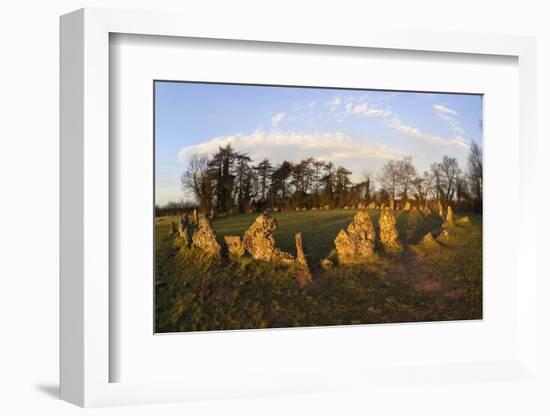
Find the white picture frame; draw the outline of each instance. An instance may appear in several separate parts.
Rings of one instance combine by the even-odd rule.
[[[353,388],[359,391],[366,386],[400,382],[416,378],[428,383],[457,380],[478,383],[489,373],[502,375],[508,381],[537,380],[536,338],[536,251],[521,242],[535,241],[536,217],[527,214],[529,206],[534,204],[534,184],[530,179],[534,174],[536,156],[534,151],[535,133],[535,40],[529,37],[461,33],[383,32],[365,29],[328,35],[321,28],[305,31],[291,27],[282,31],[276,26],[247,24],[244,18],[237,34],[233,21],[209,26],[184,15],[99,9],[83,9],[61,17],[61,340],[61,398],[83,407],[193,400],[199,398],[224,398],[272,394],[318,393]],[[140,383],[110,382],[109,367],[114,357],[109,347],[110,270],[109,247],[109,226],[111,218],[109,210],[110,171],[109,144],[109,37],[112,33],[270,42],[286,44],[327,45],[338,47],[376,48],[445,53],[501,55],[516,57],[519,63],[519,150],[520,178],[518,269],[523,271],[517,296],[518,354],[506,361],[460,364],[446,363],[405,369],[383,368],[368,371],[337,369],[323,377],[316,373],[306,374],[281,373],[259,380],[241,380],[234,374],[222,374],[214,381],[208,378]]]

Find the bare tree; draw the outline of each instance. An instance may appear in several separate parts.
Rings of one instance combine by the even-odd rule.
[[[397,162],[398,184],[401,196],[404,201],[408,201],[408,194],[412,186],[412,183],[417,174],[416,175],[416,170],[412,162],[412,157],[408,156]]]
[[[441,184],[440,184],[444,199],[445,205],[449,205],[453,198],[456,191],[456,186],[457,180],[461,172],[457,162],[456,158],[452,158],[444,155],[442,162],[437,165],[440,176]]]
[[[382,171],[379,177],[379,181],[382,186],[389,194],[391,200],[395,201],[396,194],[398,189],[399,181],[399,174],[400,170],[398,161],[392,159],[387,162],[383,165]]]
[[[184,191],[191,195],[197,202],[202,210],[210,210],[212,207],[212,186],[209,174],[209,159],[207,155],[198,155],[194,154],[191,158],[187,169],[181,177],[180,179]]]
[[[475,142],[472,142],[470,148],[470,153],[468,159],[468,166],[467,177],[471,193],[473,198],[474,208],[479,211],[482,211],[483,189],[483,173],[482,150]]]
[[[419,203],[427,206],[428,197],[429,193],[433,190],[434,186],[434,176],[429,172],[425,171],[422,176],[417,176],[413,179],[412,184],[415,190],[415,196]]]

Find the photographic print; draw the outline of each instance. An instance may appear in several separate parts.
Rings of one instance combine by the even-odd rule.
[[[154,81],[154,122],[155,208],[154,229],[155,333],[467,320],[482,319],[482,306],[483,96],[478,94],[385,91],[377,90],[162,81]]]

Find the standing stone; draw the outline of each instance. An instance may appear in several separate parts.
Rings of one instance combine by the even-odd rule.
[[[190,227],[186,226],[184,226],[182,222],[178,222],[178,232],[179,236],[183,239],[185,247],[189,247],[191,243],[191,236]]]
[[[297,252],[296,261],[297,263],[306,267],[308,267],[308,264],[304,248],[304,244],[302,234],[303,233],[299,232],[295,234],[296,252]]]
[[[327,270],[331,269],[334,265],[334,263],[328,258],[323,258],[320,262],[322,269]]]
[[[178,227],[176,222],[172,221],[171,222],[171,233],[173,234],[177,234],[178,232]]]
[[[395,208],[395,202],[393,198],[390,201],[389,209],[390,208],[392,210],[396,209]]]
[[[194,209],[193,212],[193,218],[194,224],[198,224],[198,216],[197,209]]]
[[[242,257],[245,253],[245,248],[241,237],[239,236],[224,236],[224,240],[226,244],[228,251],[228,253],[236,256],[237,257]]]
[[[369,215],[364,211],[359,211],[355,216],[352,222],[348,225],[347,229],[340,230],[334,242],[338,256],[339,263],[344,264],[354,263],[363,261],[374,255],[374,244],[376,236],[374,227]]]
[[[461,225],[466,225],[470,224],[470,220],[468,216],[463,216],[465,217],[462,217],[456,221],[456,224]]]
[[[420,246],[425,249],[431,249],[439,247],[439,245],[431,233],[432,232],[428,232],[423,238],[420,243]]]
[[[184,227],[186,227],[190,225],[190,222],[189,217],[187,213],[183,213],[180,219],[180,221]]]
[[[386,206],[385,203],[382,203],[380,207],[381,210],[384,210]]]
[[[200,217],[198,223],[198,228],[194,233],[192,237],[192,242],[195,246],[209,254],[215,256],[219,256],[221,251],[221,245],[217,242],[215,233],[208,219],[204,217]]]
[[[297,272],[296,278],[300,286],[302,287],[311,282],[312,279],[307,260],[307,257],[304,248],[304,244],[302,234],[303,233],[299,232],[295,235],[296,249],[297,254],[296,259],[296,263],[300,266]]]
[[[178,232],[179,236],[183,239],[185,247],[189,247],[191,243],[191,233],[189,219],[187,213],[183,213],[178,223]]]
[[[440,201],[438,199],[438,213],[440,217],[444,219],[443,207]]]
[[[368,209],[375,209],[376,207],[376,206],[375,202],[371,202],[368,206]]]
[[[405,211],[409,211],[411,208],[410,202],[407,201],[404,206],[403,210]]]
[[[387,208],[382,211],[379,221],[380,233],[380,239],[384,247],[387,252],[400,252],[404,249],[401,244],[398,240],[399,235],[396,226],[396,219],[394,214],[391,208]]]
[[[452,209],[450,205],[447,208],[447,213],[445,222],[444,227],[448,228],[454,226],[453,215]]]
[[[259,260],[275,262],[291,263],[295,260],[291,255],[280,250],[275,247],[275,241],[272,235],[272,233],[278,225],[276,219],[265,214],[261,214],[256,219],[254,223],[248,228],[243,237],[243,241],[244,247],[254,259]]]

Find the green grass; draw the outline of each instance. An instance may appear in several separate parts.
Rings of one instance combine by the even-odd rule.
[[[317,266],[320,259],[328,255],[334,247],[333,241],[340,229],[347,226],[355,214],[353,210],[320,210],[273,213],[279,224],[274,236],[278,247],[295,255],[294,236],[296,232],[302,231],[313,269],[313,283],[301,289],[296,283],[296,268],[269,264],[246,258],[236,262],[225,259],[211,259],[196,249],[182,249],[180,240],[169,233],[171,217],[158,218],[156,222],[156,331],[162,332],[351,324],[445,320],[480,319],[482,315],[482,259],[481,216],[470,215],[471,225],[453,228],[449,237],[440,238],[437,248],[428,250],[417,244],[428,231],[440,232],[441,220],[418,212],[397,212],[397,225],[405,251],[400,255],[381,254],[374,263],[349,266],[338,266],[326,271]],[[219,240],[225,235],[242,235],[255,218],[257,214],[243,214],[216,219],[213,224]],[[379,211],[369,210],[372,220],[377,225]]]
[[[318,262],[323,257],[327,256],[334,247],[333,242],[340,229],[345,228],[352,220],[356,212],[351,210],[318,210],[312,211],[278,212],[270,214],[278,220],[278,227],[273,234],[278,247],[295,255],[295,234],[301,231],[308,248],[308,253],[313,260]],[[217,234],[221,239],[225,235],[243,235],[246,230],[255,220],[258,214],[243,214],[217,219],[212,222]]]

